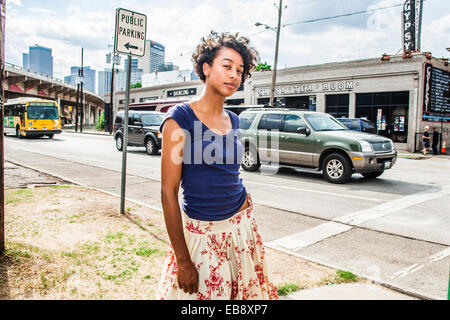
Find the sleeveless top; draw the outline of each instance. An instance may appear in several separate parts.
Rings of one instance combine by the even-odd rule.
[[[215,221],[228,219],[236,213],[245,202],[247,193],[239,176],[239,169],[242,159],[244,149],[238,138],[239,132],[239,117],[234,113],[225,109],[232,122],[232,130],[223,136],[215,133],[199,120],[188,103],[181,103],[169,109],[160,127],[161,134],[166,119],[173,118],[183,131],[186,136],[183,153],[181,184],[183,192],[182,210],[192,219],[207,221]]]

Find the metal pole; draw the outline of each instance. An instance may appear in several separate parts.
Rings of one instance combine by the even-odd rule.
[[[280,0],[278,10],[279,8],[278,17],[278,23],[276,41],[275,49],[274,66],[272,74],[271,94],[270,97],[270,106],[273,107],[274,105],[274,95],[275,87],[277,72],[278,52],[279,48],[279,42],[281,25],[282,9],[282,0]]]
[[[80,125],[80,131],[82,134],[83,129],[84,115],[84,109],[83,84],[83,79],[84,75],[83,68],[83,56],[84,50],[82,47],[81,52],[81,82],[80,87],[81,95],[80,93],[81,106]]]
[[[4,139],[4,99],[3,81],[4,77],[4,67],[5,49],[4,45],[5,35],[5,30],[6,8],[5,0],[0,0],[1,11],[0,24],[0,96],[0,107],[1,111],[0,113],[1,117],[0,124],[0,187],[0,256],[2,256],[5,250],[5,243],[4,220],[4,212],[5,214],[4,205]]]
[[[76,104],[75,111],[75,132],[79,131],[78,130],[78,117],[79,101],[80,85],[81,84],[77,83]],[[78,79],[80,75],[80,72],[78,69]]]
[[[128,137],[129,103],[130,88],[131,72],[131,59],[132,61],[131,55],[128,55],[127,73],[126,86],[125,109],[124,114],[124,132],[122,152],[122,166],[121,189],[121,194],[120,213],[124,215],[125,209],[125,197],[126,175],[127,149]]]
[[[114,84],[115,65],[114,57],[115,59],[115,55],[113,52],[112,74],[111,77],[110,102],[109,115],[108,120],[109,133],[112,134],[113,120],[113,102]]]

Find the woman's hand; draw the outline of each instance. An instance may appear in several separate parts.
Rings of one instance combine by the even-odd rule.
[[[179,288],[183,290],[185,293],[189,292],[189,294],[196,293],[198,292],[199,282],[199,277],[198,272],[193,262],[189,261],[190,262],[185,262],[178,265],[177,279]]]

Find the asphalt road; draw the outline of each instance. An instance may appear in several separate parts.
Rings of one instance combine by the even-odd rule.
[[[256,173],[242,172],[241,176],[256,205],[259,225],[267,246],[313,261],[336,268],[346,270],[381,283],[429,298],[446,299],[448,290],[450,258],[450,157],[438,157],[420,160],[399,158],[395,167],[374,180],[367,180],[356,173],[347,185],[334,185],[325,181],[320,174],[288,169],[277,170],[266,166]],[[5,138],[5,155],[7,160],[41,170],[89,186],[120,194],[120,177],[122,154],[116,150],[112,137],[84,134],[64,133],[52,139],[21,139],[10,137]],[[148,156],[143,148],[129,147],[127,178],[127,197],[160,209],[160,156]]]

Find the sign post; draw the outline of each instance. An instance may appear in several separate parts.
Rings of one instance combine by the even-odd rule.
[[[145,47],[147,23],[147,19],[145,15],[122,8],[117,8],[116,13],[115,38],[114,45],[114,52],[118,54],[124,54],[128,55],[127,62],[126,92],[124,116],[123,121],[124,125],[122,155],[121,195],[120,213],[124,215],[125,209],[126,170],[127,160],[128,128],[129,103],[131,71],[132,56],[141,57],[145,55]]]

